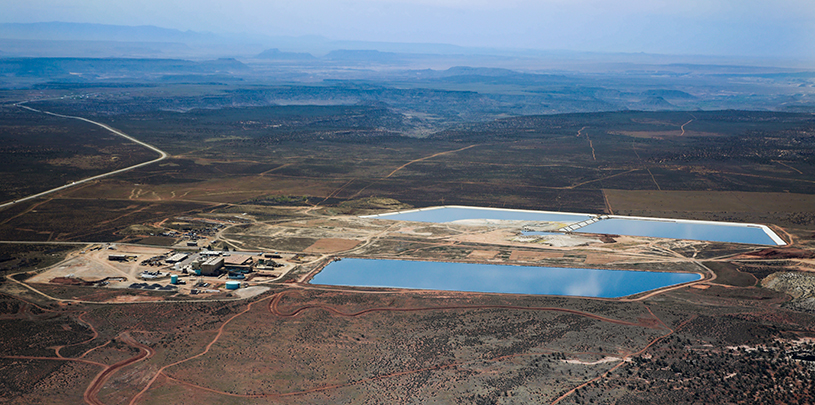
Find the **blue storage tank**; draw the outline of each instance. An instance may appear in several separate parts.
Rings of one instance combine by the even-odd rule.
[[[237,281],[227,281],[226,284],[226,289],[229,290],[236,290],[240,288],[241,283]]]

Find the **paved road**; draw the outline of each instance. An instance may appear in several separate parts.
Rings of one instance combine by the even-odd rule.
[[[0,244],[38,244],[61,245],[80,245],[101,244],[105,244],[110,242],[81,242],[59,241],[24,241],[16,240],[14,241],[0,240]]]
[[[67,189],[71,187],[92,181],[124,172],[155,163],[165,159],[169,156],[167,153],[151,145],[134,138],[122,132],[104,124],[81,117],[65,115],[35,109],[18,103],[16,106],[35,112],[46,114],[58,117],[80,120],[99,126],[119,136],[159,153],[160,157],[156,159],[106,173],[80,180],[49,190],[9,202],[0,205],[0,209],[22,202],[38,198],[48,194]]]

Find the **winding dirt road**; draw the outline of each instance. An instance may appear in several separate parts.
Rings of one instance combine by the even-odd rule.
[[[642,354],[655,344],[671,335],[676,331],[695,318],[688,319],[679,325],[676,330],[669,327],[667,325],[654,315],[650,308],[646,306],[649,312],[669,332],[652,340],[649,344],[639,351],[629,355],[622,359],[618,364],[596,377],[568,391],[552,401],[550,405],[554,405],[573,394],[578,390],[587,386],[606,377],[611,373],[624,365],[630,358],[638,356]]]
[[[120,336],[120,340],[130,346],[138,348],[141,352],[136,356],[105,367],[93,380],[84,393],[83,398],[86,403],[93,405],[105,405],[98,398],[98,394],[102,387],[113,374],[120,369],[153,356],[155,352],[150,348],[138,342],[129,335],[129,333],[125,333]]]
[[[686,132],[685,130],[685,126],[689,124],[695,120],[695,118],[688,121],[681,125],[680,130],[681,128],[681,132],[679,136],[684,136]]]
[[[253,305],[272,297],[267,297],[260,300],[249,303],[246,309],[234,315],[228,319],[220,326],[216,335],[210,343],[205,348],[202,352],[195,355],[161,367],[142,390],[134,396],[132,400],[128,403],[131,405],[135,404],[143,394],[147,392],[159,376],[161,376],[167,368],[186,362],[205,355],[209,352],[211,348],[219,339],[223,333],[225,327],[234,319],[250,311]]]
[[[92,336],[80,342],[53,347],[56,357],[40,356],[0,356],[0,358],[7,359],[30,360],[67,361],[83,363],[101,367],[102,369],[91,382],[83,394],[83,398],[86,403],[92,405],[105,405],[98,398],[98,393],[110,377],[120,369],[150,357],[155,353],[153,349],[136,341],[128,332],[122,333],[118,339],[129,346],[139,349],[139,354],[111,365],[83,358],[89,353],[101,347],[107,346],[111,341],[96,346],[84,352],[79,357],[65,357],[59,352],[63,348],[88,343],[99,337],[99,333],[94,326],[82,318],[87,312],[81,312],[77,318],[77,322],[86,326],[91,330]],[[34,306],[45,312],[57,313],[61,312],[42,307],[24,299],[4,293],[0,294],[24,302],[18,313],[26,312],[26,306]]]

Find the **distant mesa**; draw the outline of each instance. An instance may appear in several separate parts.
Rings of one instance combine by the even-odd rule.
[[[666,100],[662,97],[649,97],[641,101],[637,107],[640,108],[649,110],[654,109],[673,109],[678,108]]]
[[[233,58],[220,58],[213,61],[206,61],[200,64],[214,70],[219,71],[228,71],[232,72],[239,71],[246,71],[251,70],[248,66],[241,62]]]
[[[281,60],[314,60],[317,58],[309,53],[289,52],[280,51],[278,48],[271,48],[273,49],[268,49],[262,52],[255,57],[258,59]]]

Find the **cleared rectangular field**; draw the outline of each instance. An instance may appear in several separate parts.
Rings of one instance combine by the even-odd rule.
[[[610,204],[613,210],[674,211],[748,212],[802,212],[811,211],[815,204],[815,195],[788,193],[721,191],[669,191],[647,190],[604,190]]]

